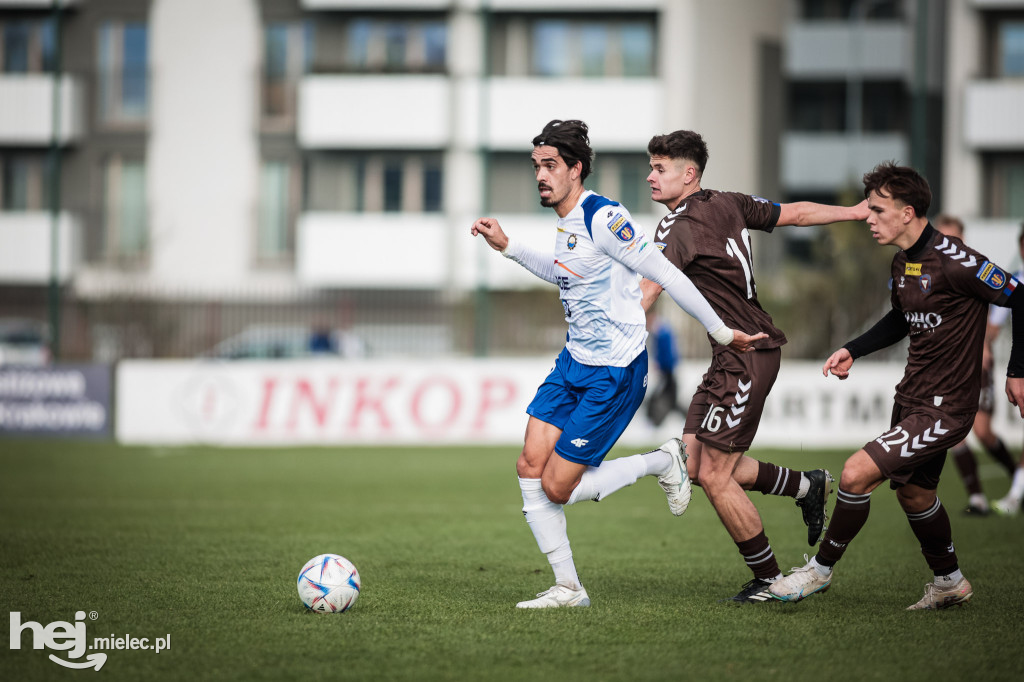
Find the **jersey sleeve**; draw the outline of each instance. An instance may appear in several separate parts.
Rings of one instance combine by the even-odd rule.
[[[757,196],[738,193],[726,193],[730,198],[738,204],[747,227],[751,229],[760,230],[771,233],[777,225],[781,212],[781,205]]]
[[[597,211],[590,218],[589,228],[594,243],[601,251],[635,271],[639,263],[646,258],[647,250],[655,248],[641,227],[635,224],[628,210],[620,204],[612,204],[609,211]]]
[[[981,254],[966,246],[961,249],[953,245],[948,248],[955,248],[961,253],[955,253],[948,266],[952,283],[959,292],[985,302],[999,306],[1006,306],[1009,298],[1019,283],[1016,277]]]

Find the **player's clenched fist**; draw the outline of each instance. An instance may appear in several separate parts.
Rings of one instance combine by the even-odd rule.
[[[510,241],[501,228],[497,220],[489,217],[481,217],[476,220],[471,228],[471,232],[473,236],[481,235],[494,250],[504,251]]]

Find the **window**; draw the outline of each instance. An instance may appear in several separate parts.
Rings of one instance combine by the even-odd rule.
[[[446,70],[447,46],[447,25],[443,18],[423,17],[396,18],[392,15],[349,17],[341,15],[333,18],[328,16],[318,19],[316,47],[312,62],[312,70],[319,73],[442,73]]]
[[[148,114],[148,28],[145,24],[108,22],[99,28],[98,67],[98,80],[100,111],[100,121],[115,125],[144,123]]]
[[[270,23],[264,29],[264,50],[262,111],[265,124],[277,121],[288,124],[294,117],[296,110],[296,84],[303,74],[308,73],[311,61],[313,37],[312,24],[308,22]]]
[[[53,23],[44,19],[26,20],[0,21],[0,71],[7,73],[36,73],[49,72],[53,70],[55,53]]]
[[[598,17],[561,16],[549,17],[498,16],[494,22],[490,43],[492,71],[494,75],[528,75],[548,77],[650,77],[655,75],[655,23],[653,17],[628,15],[610,18],[604,14]]]
[[[855,13],[863,13],[864,18],[881,19],[899,19],[903,17],[901,4],[903,0],[802,0],[800,8],[801,17],[808,19],[849,19]]]
[[[105,255],[109,261],[134,261],[146,255],[148,247],[148,229],[145,166],[144,162],[115,155],[105,160],[103,172],[104,189],[103,196],[103,230],[105,242]]]
[[[998,75],[1002,77],[1024,77],[1024,19],[1001,21],[998,30]]]
[[[843,131],[846,126],[846,85],[842,83],[798,82],[791,82],[789,86],[788,129],[794,131],[815,132]]]
[[[40,153],[2,153],[0,157],[0,211],[10,212],[17,211],[36,211],[48,209],[49,204],[49,184],[47,174],[48,168],[45,155]]]
[[[634,215],[665,212],[650,200],[650,193],[646,178],[650,171],[647,154],[602,153],[597,155],[592,171],[584,183],[585,187],[621,203]],[[489,211],[509,213],[542,213],[551,209],[541,207],[531,160],[528,155],[520,153],[497,153],[492,156],[488,168]]]
[[[985,158],[988,180],[988,216],[995,217],[1019,218],[1024,215],[1024,154],[991,154]]]
[[[264,161],[261,169],[259,207],[255,256],[257,261],[263,263],[273,262],[288,258],[292,255],[294,246],[294,226],[298,203],[298,191],[297,170],[292,163],[284,161]]]
[[[341,212],[403,212],[407,213],[438,212],[443,211],[443,171],[441,154],[414,154],[358,152],[335,152],[312,154],[307,161],[307,171],[305,205],[307,210]]]

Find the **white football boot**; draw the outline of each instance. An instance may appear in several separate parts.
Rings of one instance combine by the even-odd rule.
[[[687,456],[684,445],[679,438],[673,438],[661,445],[659,449],[667,453],[672,459],[673,463],[668,472],[658,477],[658,482],[666,495],[671,513],[676,516],[682,516],[690,503],[692,491],[686,464]]]
[[[536,608],[581,607],[590,606],[590,600],[585,588],[576,589],[563,585],[557,584],[547,590],[538,594],[536,599],[524,601],[517,603],[517,608],[532,609]]]

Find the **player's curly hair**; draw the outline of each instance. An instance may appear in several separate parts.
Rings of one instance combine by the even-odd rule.
[[[555,119],[546,124],[541,133],[533,138],[532,142],[533,146],[551,146],[556,148],[568,167],[572,167],[577,163],[582,163],[581,172],[581,180],[585,180],[591,172],[595,155],[590,145],[589,136],[589,127],[581,120],[559,120]]]
[[[696,164],[699,174],[702,175],[709,158],[709,153],[707,145],[702,136],[698,132],[687,130],[678,130],[671,133],[652,137],[648,145],[648,155],[653,156],[661,156],[673,159],[684,159],[692,161]]]
[[[912,207],[918,217],[925,217],[930,206],[932,195],[928,181],[911,167],[897,165],[893,160],[877,165],[874,169],[863,176],[864,190],[864,195],[867,199],[872,191],[883,197],[890,197]]]

